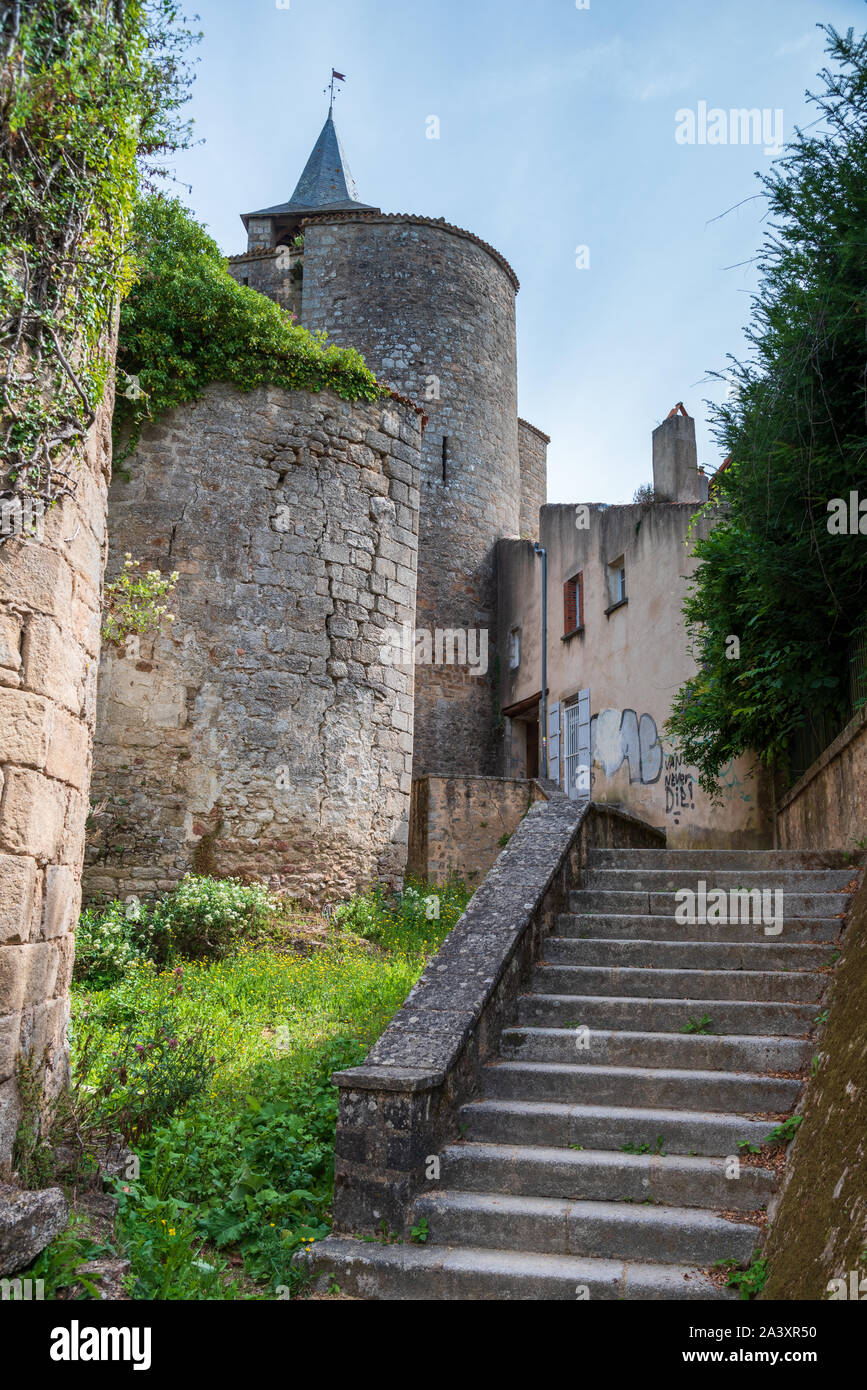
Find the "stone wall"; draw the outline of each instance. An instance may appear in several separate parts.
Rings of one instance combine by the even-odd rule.
[[[538,794],[535,783],[525,779],[506,779],[475,777],[442,778],[427,776],[413,782],[408,871],[418,876],[444,883],[453,873],[474,888],[487,874]]]
[[[518,435],[521,481],[521,497],[519,526],[521,539],[537,540],[539,536],[539,514],[547,499],[547,449],[551,438],[526,421],[518,418]]]
[[[862,709],[807,772],[778,802],[776,819],[778,843],[784,849],[812,849],[817,847],[853,850],[857,842],[867,837],[867,709]]]
[[[228,258],[228,270],[235,280],[272,299],[298,319],[301,313],[303,262],[303,254],[299,249],[282,247],[253,250]]]
[[[760,1298],[775,1300],[827,1300],[831,1280],[843,1281],[833,1291],[837,1300],[855,1297],[863,1302],[867,1296],[867,1266],[863,1253],[867,1246],[867,972],[867,884],[863,880],[848,913],[842,938],[842,956],[835,969],[825,1025],[816,1045],[816,1061],[799,1108],[802,1121],[788,1155],[783,1188],[770,1209],[771,1224],[764,1253],[770,1277]]]
[[[181,573],[171,605],[177,619],[167,633],[106,653],[100,673],[93,799],[103,804],[88,855],[87,895],[147,895],[170,886],[189,870],[262,879],[308,903],[342,896],[376,877],[399,879],[405,866],[411,784],[413,668],[392,664],[385,633],[414,618],[421,415],[413,406],[393,400],[349,404],[332,395],[260,388],[248,394],[216,384],[196,403],[176,409],[145,433],[124,479],[112,483],[110,572],[119,568],[127,551],[151,568]]]
[[[111,460],[110,420],[113,400],[109,391],[74,472],[76,496],[47,511],[41,537],[8,539],[0,547],[0,1180],[7,1175],[21,1110],[15,1076],[19,1054],[42,1069],[48,1099],[60,1092],[68,1077],[66,1034],[75,924],[78,916],[100,639],[102,584],[106,542],[105,515]]]
[[[302,320],[305,327],[326,330],[337,344],[356,347],[381,380],[422,404],[429,418],[422,451],[417,624],[420,629],[483,633],[488,645],[486,667],[460,660],[419,664],[416,674],[414,775],[499,775],[502,771],[502,741],[496,731],[493,683],[496,597],[494,547],[498,537],[518,535],[521,501],[521,476],[518,445],[514,274],[500,255],[471,234],[432,219],[347,212],[306,220]]]

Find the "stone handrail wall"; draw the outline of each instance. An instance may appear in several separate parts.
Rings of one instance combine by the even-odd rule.
[[[335,1231],[347,1233],[373,1233],[385,1219],[389,1230],[404,1233],[412,1200],[425,1184],[425,1162],[458,1137],[457,1111],[476,1091],[481,1068],[493,1056],[501,1028],[510,1021],[543,943],[568,905],[568,892],[582,883],[588,849],[599,846],[661,847],[665,834],[615,807],[575,803],[549,782],[539,783],[545,799],[531,808],[451,933],[362,1065],[334,1075],[340,1092],[335,1161]]]
[[[782,849],[807,850],[818,847],[854,850],[858,841],[867,834],[867,709],[862,709],[778,803],[776,810],[777,844]]]

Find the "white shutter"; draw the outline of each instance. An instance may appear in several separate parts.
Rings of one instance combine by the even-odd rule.
[[[560,779],[560,722],[561,708],[559,703],[553,703],[548,710],[548,768],[547,772],[548,778],[558,783]]]
[[[590,702],[590,690],[586,689],[579,692],[578,701],[579,712],[578,717],[578,758],[579,766],[587,771],[583,775],[584,780],[583,785],[587,796],[590,792],[591,740],[590,727],[591,723]]]

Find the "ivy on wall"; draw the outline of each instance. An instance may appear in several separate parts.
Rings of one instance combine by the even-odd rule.
[[[189,128],[177,118],[191,81],[184,65],[185,50],[195,40],[171,0],[22,0],[0,7],[0,499],[38,498],[45,508],[76,489],[72,452],[91,426],[109,378],[112,322],[118,299],[133,281],[128,235],[140,182],[151,188],[165,155],[188,144]]]
[[[145,420],[157,418],[172,407],[198,399],[210,382],[227,381],[246,391],[265,384],[316,392],[328,388],[345,400],[374,400],[384,392],[356,350],[327,344],[325,333],[312,333],[295,323],[292,316],[275,302],[234,280],[216,243],[177,200],[152,196],[142,199],[135,211],[133,233],[136,259],[136,281],[122,306],[117,360],[119,385],[114,418],[117,458],[127,457],[135,448]]]

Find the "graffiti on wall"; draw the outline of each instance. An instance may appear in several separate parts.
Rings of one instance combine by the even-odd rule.
[[[656,723],[652,716],[646,713],[639,717],[634,710],[605,709],[591,719],[591,760],[600,766],[606,777],[613,777],[624,763],[628,764],[630,783],[653,784],[659,780],[663,764],[663,749],[659,739]]]
[[[695,781],[694,770],[686,764],[679,753],[672,752],[665,755],[665,777],[664,781],[666,804],[666,814],[673,816],[675,826],[680,823],[680,818],[684,813],[695,810]]]
[[[675,825],[696,809],[697,773],[667,741],[660,739],[656,723],[652,715],[645,713],[639,717],[634,710],[605,709],[591,719],[591,758],[594,780],[597,770],[607,778],[613,778],[625,762],[628,767],[630,782],[649,786],[658,783],[664,771],[665,814],[672,818]],[[748,801],[751,797],[741,789],[741,781],[730,767],[723,770],[722,779],[728,790]]]

